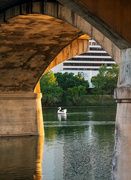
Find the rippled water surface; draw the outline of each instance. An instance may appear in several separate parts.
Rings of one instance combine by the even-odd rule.
[[[112,107],[85,107],[80,108],[67,108],[67,116],[57,115],[57,108],[48,108],[43,109],[44,124],[45,130],[45,137],[30,136],[24,137],[12,137],[0,138],[0,180],[68,180],[110,180],[111,178],[112,155],[113,151],[114,138],[115,120],[115,116],[116,108]]]
[[[111,180],[111,175],[112,157],[114,141],[115,119],[115,115],[116,109],[113,107],[87,107],[85,108],[68,108],[67,111],[68,111],[66,116],[58,115],[56,113],[56,109],[43,109],[44,115],[45,137],[43,160],[42,166],[43,172],[43,179],[48,180]]]

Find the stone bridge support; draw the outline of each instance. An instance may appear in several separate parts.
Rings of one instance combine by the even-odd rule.
[[[34,90],[30,91],[16,91],[11,92],[11,91],[4,92],[0,92],[0,136],[16,136],[35,135],[42,135],[44,134],[43,121],[42,108],[41,101],[42,95],[40,91],[40,86],[38,82],[37,85]],[[76,55],[87,52],[89,49],[89,38],[86,34],[85,36],[80,37],[69,44],[56,56],[45,72],[46,72],[59,63]]]
[[[16,136],[35,135],[42,135],[44,134],[43,127],[42,110],[41,105],[41,97],[42,97],[41,93],[25,92],[21,92],[16,93],[0,93],[0,136]]]
[[[116,121],[115,140],[114,158],[113,161],[113,180],[127,180],[131,179],[131,131],[131,49],[121,50],[120,59],[121,59],[120,66],[119,82],[119,86],[115,91],[115,97],[117,101],[117,108]]]

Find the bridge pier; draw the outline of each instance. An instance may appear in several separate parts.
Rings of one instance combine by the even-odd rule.
[[[114,95],[117,101],[117,109],[116,120],[115,139],[115,144],[113,162],[113,175],[112,179],[115,180],[129,180],[131,177],[131,169],[130,171],[131,163],[131,49],[126,49],[128,50],[122,50],[121,53],[120,71],[119,78],[119,87],[115,89],[115,91]]]
[[[18,93],[0,93],[0,136],[16,136],[35,135],[42,135],[44,134],[43,127],[42,108],[41,107],[41,93],[25,92],[19,93],[21,92],[16,92]]]

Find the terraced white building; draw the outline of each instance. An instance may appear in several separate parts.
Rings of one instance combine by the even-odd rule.
[[[69,72],[73,72],[75,75],[80,74],[87,80],[89,81],[90,88],[92,88],[92,84],[91,81],[92,77],[97,75],[99,71],[100,66],[106,64],[109,69],[113,63],[114,65],[115,61],[110,57],[107,52],[103,50],[101,46],[95,41],[94,40],[90,40],[89,43],[89,49],[91,49],[87,52],[78,56],[72,57],[74,58],[69,59],[53,68],[52,70],[54,73],[58,72],[62,72],[62,73],[66,72],[71,73]]]

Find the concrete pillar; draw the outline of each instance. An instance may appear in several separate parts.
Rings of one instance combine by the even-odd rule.
[[[131,179],[131,49],[121,50],[121,56],[119,82],[119,87],[115,89],[115,91],[114,95],[117,101],[117,109],[116,120],[115,139],[115,144],[113,162],[113,174],[112,179],[115,180],[127,180]]]
[[[43,125],[43,121],[41,103],[41,93],[25,92],[21,92],[23,93],[0,93],[0,136],[16,136],[35,135],[42,135],[44,134]]]

